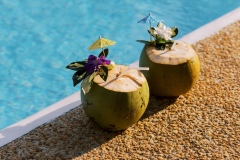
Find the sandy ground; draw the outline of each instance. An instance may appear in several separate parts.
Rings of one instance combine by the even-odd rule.
[[[13,160],[17,159],[236,159],[240,159],[240,33],[240,21],[237,21],[214,35],[198,42],[194,46],[197,52],[201,62],[201,73],[198,83],[188,93],[177,98],[163,98],[151,96],[148,108],[142,118],[135,124],[126,130],[119,132],[112,132],[104,131],[87,118],[83,110],[80,106],[61,116],[49,123],[45,124],[16,140],[0,148],[0,159],[9,159]]]

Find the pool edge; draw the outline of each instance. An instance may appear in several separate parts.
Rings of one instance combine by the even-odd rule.
[[[2,130],[0,130],[0,147],[1,147],[20,137],[41,125],[50,121],[60,116],[81,104],[79,91],[63,99],[44,109],[31,116],[16,123]],[[189,43],[194,43],[198,41],[216,33],[221,29],[234,22],[238,20],[240,20],[240,7],[239,7],[230,12],[206,24],[186,35],[179,39]],[[137,61],[132,64],[133,65],[138,65],[138,61]]]
[[[188,34],[187,34],[180,38],[180,40],[193,44],[199,41],[216,33],[223,28],[230,24],[236,22],[234,21],[240,20],[240,7],[239,7],[234,10],[233,10],[218,18],[208,23],[193,31]],[[218,25],[215,25],[216,24]]]
[[[75,108],[81,104],[80,95],[80,91],[79,91],[59,101],[40,111],[8,127],[1,130],[0,131],[0,147],[1,147],[10,142],[20,137],[34,129],[43,124],[51,121],[69,111]]]

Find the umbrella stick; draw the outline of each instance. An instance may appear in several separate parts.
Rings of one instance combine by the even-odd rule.
[[[150,41],[152,41],[152,38],[150,33]],[[150,31],[151,29],[151,20],[150,22]]]

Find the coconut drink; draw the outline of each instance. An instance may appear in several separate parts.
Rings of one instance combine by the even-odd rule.
[[[117,65],[112,61],[106,59],[108,53],[108,49],[104,49],[98,56],[91,55],[85,60],[71,63],[66,68],[74,70],[77,72],[73,75],[73,80],[74,86],[81,82],[81,96],[82,106],[87,116],[94,121],[101,127],[105,129],[113,131],[122,130],[126,129],[139,120],[145,111],[148,104],[149,98],[149,89],[147,81],[145,77],[139,69],[135,69],[125,66],[121,65]],[[94,48],[94,46],[90,46],[89,49]],[[104,41],[105,46],[108,42]],[[94,45],[98,44],[95,41]]]
[[[109,70],[108,77],[105,82],[99,75],[94,78],[93,83],[90,90],[86,94],[85,88],[85,84],[87,84],[89,80],[86,78],[83,82],[81,88],[81,95],[82,105],[88,117],[89,117],[99,124],[102,128],[110,130],[124,130],[126,129],[139,120],[145,111],[148,104],[149,98],[149,90],[147,81],[143,74],[139,71],[135,69],[126,69],[129,67],[120,65],[116,65],[113,69]],[[123,76],[118,76],[126,70]]]
[[[157,26],[149,28],[148,31],[153,38],[154,36],[154,40],[146,41],[142,40],[138,40],[138,42],[145,43],[139,59],[139,67],[150,67],[148,72],[143,71],[143,73],[147,79],[149,84],[150,92],[153,95],[168,97],[169,96],[178,96],[187,93],[196,83],[198,79],[200,71],[200,63],[196,52],[190,44],[177,40],[172,40],[178,33],[178,27],[171,28],[167,27],[160,21]]]
[[[196,83],[198,79],[200,70],[200,63],[197,55],[194,49],[189,44],[182,42],[176,42],[176,47],[171,50],[167,49],[163,50],[157,50],[154,46],[145,45],[142,51],[139,62],[139,66],[145,66],[149,67],[149,71],[145,72],[144,70],[143,72],[147,79],[149,84],[151,94],[161,96],[178,96],[187,93]]]

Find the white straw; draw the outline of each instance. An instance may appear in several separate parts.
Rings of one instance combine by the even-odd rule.
[[[119,78],[125,74],[129,69],[143,70],[149,70],[149,67],[129,67],[125,69],[117,78]]]
[[[171,48],[173,50],[174,50],[177,43],[183,46],[185,46],[185,45],[182,41],[176,40],[174,40],[174,42]]]
[[[149,67],[128,67],[128,69],[132,69],[141,70],[149,70]]]

